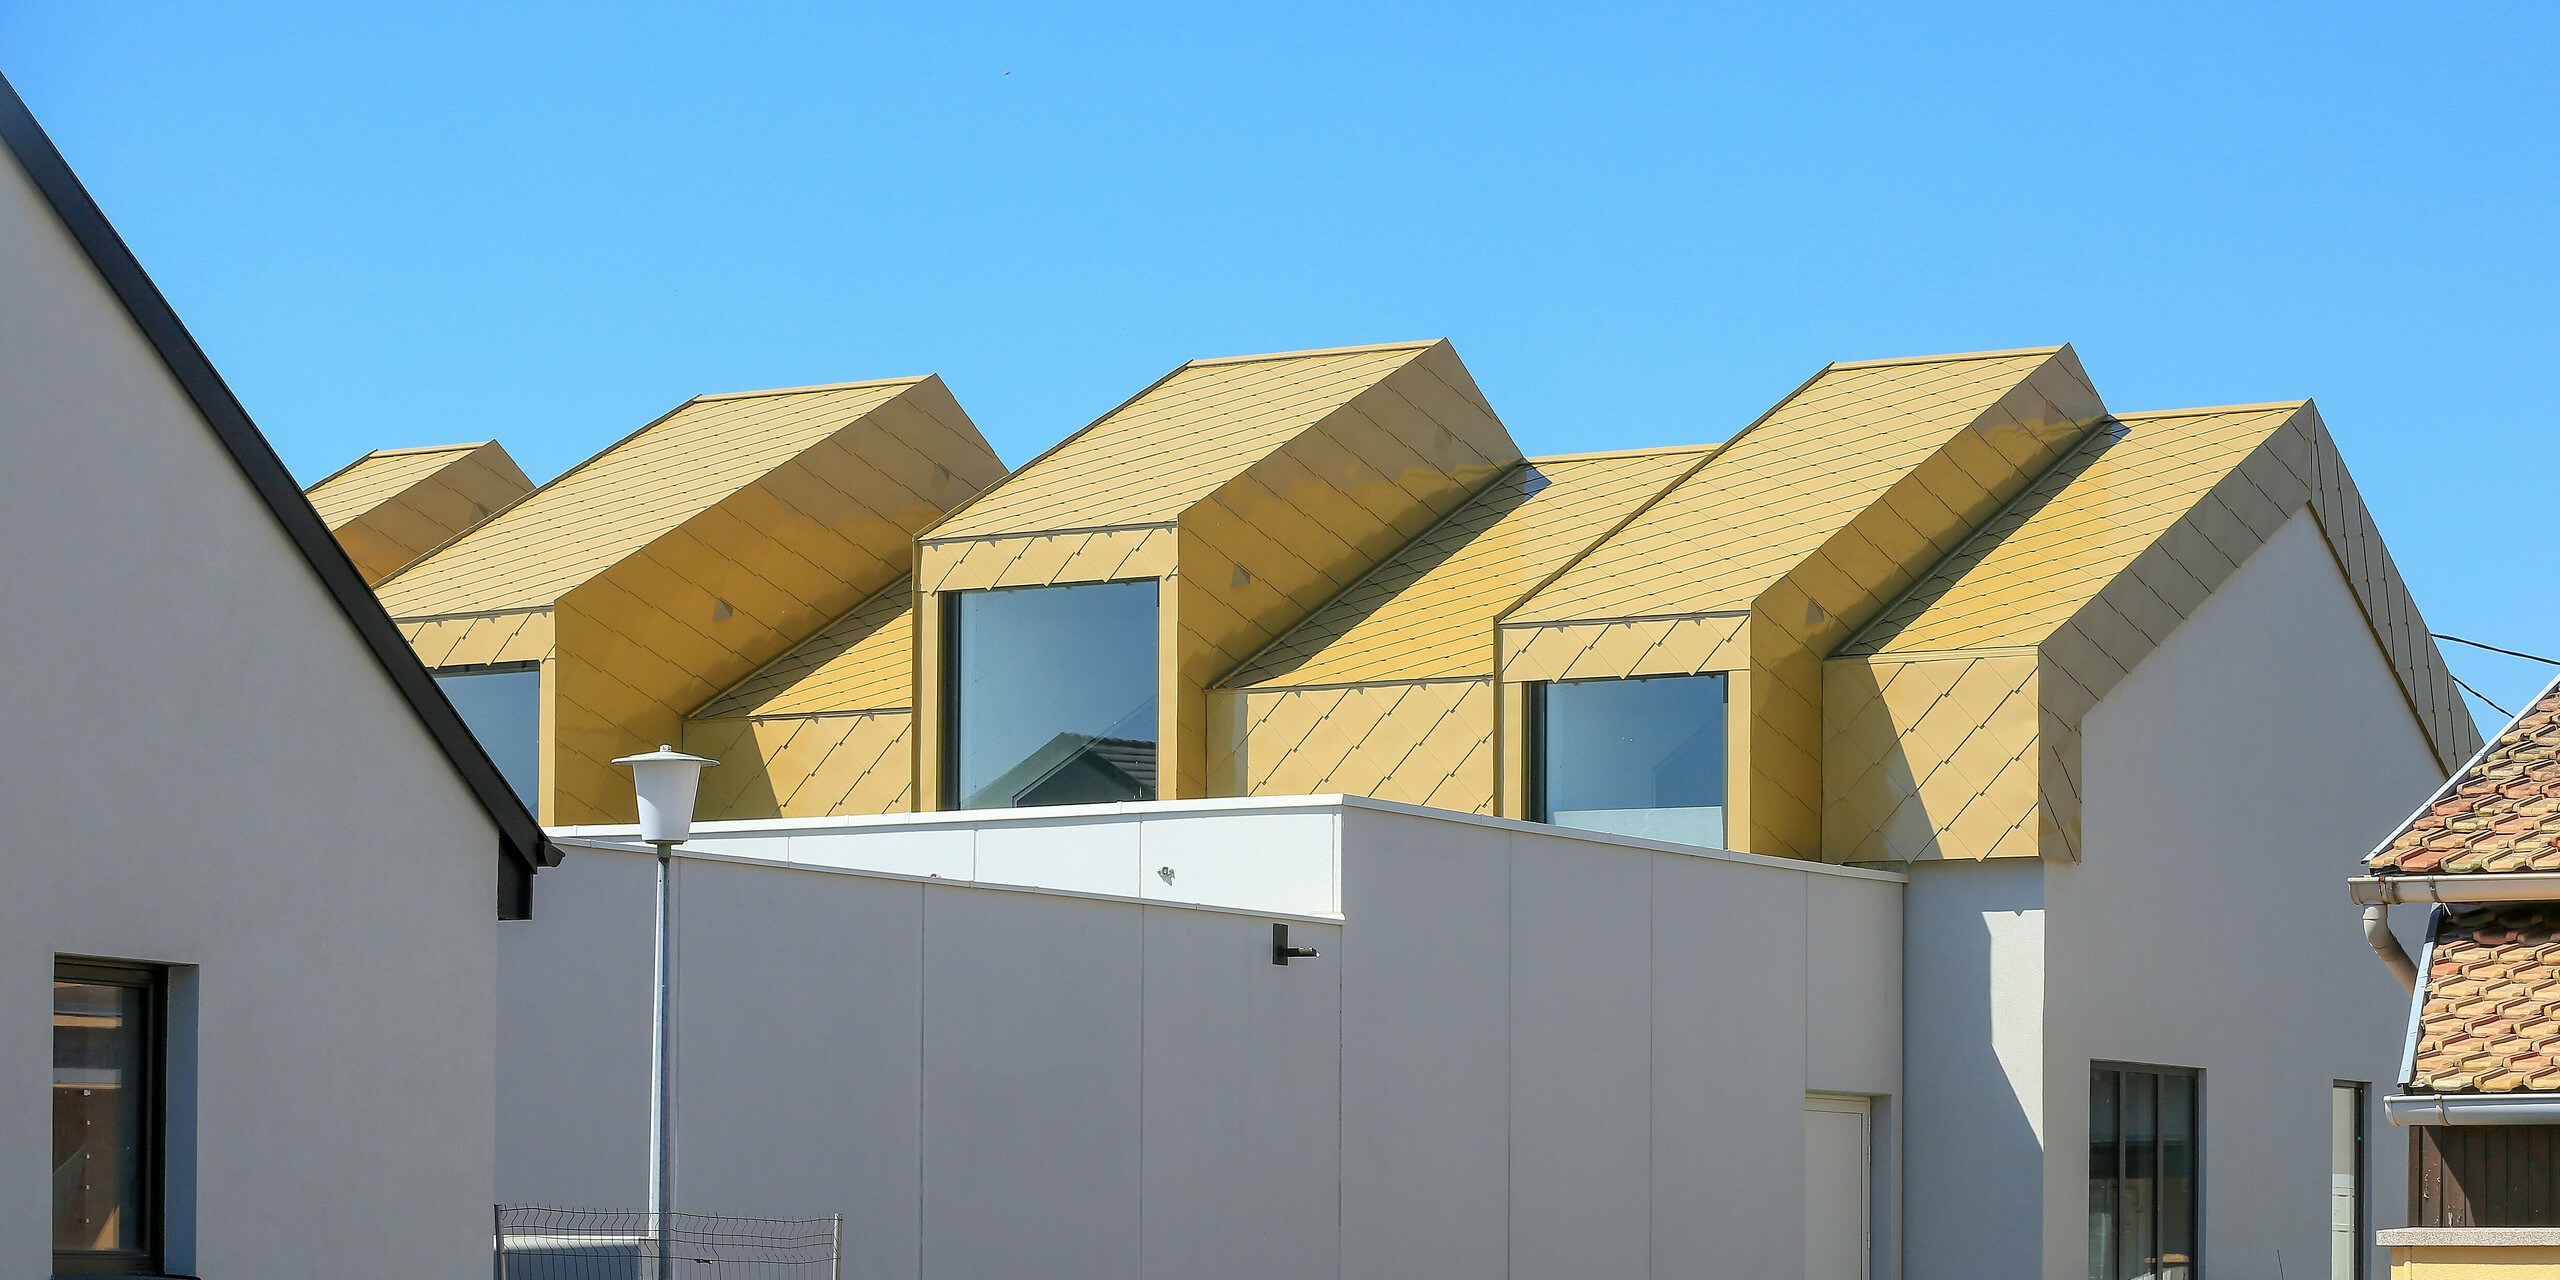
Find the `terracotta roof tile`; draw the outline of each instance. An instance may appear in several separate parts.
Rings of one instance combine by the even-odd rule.
[[[2560,904],[2535,903],[2449,911],[2438,925],[2428,966],[2409,1086],[2423,1092],[2560,1092],[2560,972]]]
[[[2377,874],[2429,875],[2560,871],[2560,682],[2555,682],[2515,719],[2495,740],[2368,860]]]

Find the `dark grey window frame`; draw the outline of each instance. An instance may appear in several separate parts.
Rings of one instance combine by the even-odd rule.
[[[2372,1246],[2371,1199],[2371,1136],[2370,1127],[2371,1083],[2362,1081],[2332,1080],[2332,1106],[2337,1090],[2352,1090],[2355,1096],[2354,1155],[2355,1194],[2353,1199],[2355,1214],[2352,1230],[2356,1245],[2351,1280],[2367,1280]]]
[[[143,1132],[138,1145],[142,1194],[141,1249],[104,1251],[54,1251],[52,1269],[57,1276],[165,1276],[166,1241],[170,980],[167,966],[95,957],[56,956],[53,980],[137,988],[146,992],[147,1011],[143,1029]]]
[[[2203,1069],[2163,1064],[2093,1059],[2089,1065],[2093,1093],[2096,1072],[2110,1071],[2119,1073],[2114,1129],[2117,1152],[2116,1178],[2120,1189],[2125,1176],[2124,1103],[2121,1073],[2139,1073],[2165,1077],[2181,1077],[2193,1080],[2189,1182],[2191,1191],[2190,1222],[2195,1244],[2189,1258],[2187,1280],[2203,1280],[2202,1242],[2205,1237],[2206,1074]],[[2156,1108],[2152,1149],[2155,1185],[2164,1166],[2165,1144],[2160,1136]],[[2091,1260],[2091,1276],[2112,1276],[2112,1271],[2098,1266],[2095,1258]],[[2161,1215],[2157,1203],[2152,1207],[2155,1231]]]

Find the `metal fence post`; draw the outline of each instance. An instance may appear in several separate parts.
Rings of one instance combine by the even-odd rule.
[[[507,1265],[504,1229],[504,1205],[493,1205],[493,1249],[494,1259],[493,1270],[497,1280],[507,1280]]]
[[[842,1213],[832,1214],[831,1280],[841,1280],[842,1228]]]

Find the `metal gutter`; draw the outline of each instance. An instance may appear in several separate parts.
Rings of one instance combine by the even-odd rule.
[[[2479,1126],[2560,1125],[2560,1093],[2519,1094],[2396,1095],[2384,1099],[2385,1114],[2391,1123],[2398,1126]]]
[[[2352,900],[2368,906],[2411,902],[2444,903],[2539,902],[2560,901],[2560,873],[2483,873],[2434,876],[2362,876],[2349,879]]]

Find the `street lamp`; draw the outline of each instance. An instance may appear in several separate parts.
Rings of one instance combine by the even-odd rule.
[[[671,940],[671,850],[689,835],[701,770],[718,762],[672,750],[671,745],[661,745],[658,751],[614,760],[633,769],[641,838],[656,847],[656,921],[651,1122],[652,1173],[648,1212],[655,1243],[657,1280],[668,1280],[672,1262],[666,1215],[672,1211],[673,1135],[672,1131]]]

